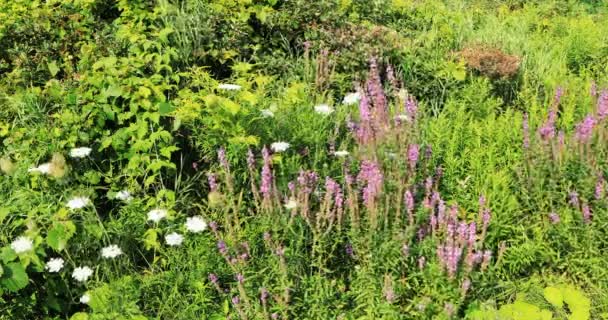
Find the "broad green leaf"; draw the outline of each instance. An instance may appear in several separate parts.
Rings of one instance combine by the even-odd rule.
[[[79,312],[74,314],[70,317],[70,320],[88,320],[89,318],[88,314],[83,312]]]
[[[23,288],[27,286],[29,279],[27,274],[23,266],[19,263],[11,263],[4,266],[4,272],[0,280],[0,284],[7,290],[12,292],[16,292]]]
[[[55,77],[56,75],[59,71],[60,70],[55,61],[52,61],[47,64],[49,72],[50,72],[52,77]]]
[[[161,102],[158,107],[160,115],[165,115],[170,113],[174,111],[175,109],[175,108],[171,103],[167,102]]]

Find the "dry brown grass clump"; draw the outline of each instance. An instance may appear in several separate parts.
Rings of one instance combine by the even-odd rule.
[[[517,74],[520,64],[521,59],[517,56],[507,54],[498,49],[484,46],[470,46],[455,54],[465,60],[467,67],[476,71],[485,76],[492,78],[503,78],[501,79],[511,78]]]

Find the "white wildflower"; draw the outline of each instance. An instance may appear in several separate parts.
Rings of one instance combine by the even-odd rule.
[[[64,260],[61,258],[52,258],[46,263],[45,268],[48,271],[52,273],[54,273],[58,272],[63,268],[64,264]]]
[[[109,246],[102,248],[101,254],[103,258],[110,259],[115,258],[122,254],[123,253],[121,249],[116,245],[109,245]]]
[[[174,232],[165,236],[165,240],[168,245],[171,246],[178,246],[182,244],[183,240],[183,236],[175,232]]]
[[[342,103],[346,105],[350,105],[357,104],[359,101],[361,97],[359,92],[354,92],[356,93],[349,93],[346,95],[345,96]]]
[[[297,202],[295,200],[291,199],[284,204],[284,206],[285,208],[289,210],[295,209],[297,206]]]
[[[24,236],[20,236],[11,243],[10,247],[18,254],[33,250],[33,241],[29,238]]]
[[[326,104],[322,104],[314,107],[314,111],[318,114],[324,115],[328,115],[334,112],[334,109],[330,106]]]
[[[120,190],[122,191],[117,192],[115,196],[115,199],[121,200],[127,202],[131,201],[132,199],[132,197],[129,191],[125,190]]]
[[[281,142],[275,142],[271,144],[271,149],[275,152],[282,152],[287,150],[290,146],[290,144],[289,143],[280,141]]]
[[[71,199],[70,199],[66,205],[69,208],[73,210],[78,209],[84,208],[85,207],[91,203],[90,199],[86,197],[75,197]]]
[[[80,147],[78,148],[74,148],[70,150],[70,156],[74,158],[83,158],[90,155],[92,149],[87,147]]]
[[[343,150],[339,150],[341,151],[335,151],[334,154],[336,157],[345,157],[349,155],[350,154],[349,151]]]
[[[395,117],[397,120],[404,121],[408,121],[408,122],[410,121],[410,117],[406,114],[400,114]]]
[[[274,117],[274,112],[269,109],[262,109],[261,111],[261,115],[266,118],[273,117]]]
[[[75,268],[72,274],[72,276],[76,281],[83,282],[87,281],[92,275],[93,274],[93,270],[91,268],[87,266],[82,266],[84,267],[79,267]]]
[[[188,217],[185,224],[187,230],[194,233],[198,233],[204,231],[207,227],[207,223],[199,216],[196,216],[192,217]]]
[[[80,299],[79,298],[80,303],[85,304],[87,304],[90,300],[90,296],[86,293],[82,295]]]
[[[232,84],[219,84],[218,87],[218,89],[227,90],[240,90],[242,87],[240,85]]]
[[[163,209],[154,209],[148,212],[148,219],[149,221],[158,222],[163,219],[166,218],[167,214],[167,210]]]
[[[35,167],[28,169],[28,172],[36,172],[42,174],[49,174],[50,172],[51,164],[49,163],[46,163],[42,164],[37,167]]]

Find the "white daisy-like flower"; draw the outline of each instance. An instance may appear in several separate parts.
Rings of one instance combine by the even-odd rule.
[[[274,117],[274,112],[269,109],[262,109],[261,111],[261,115],[266,118],[273,117]]]
[[[48,271],[52,273],[54,273],[58,272],[63,268],[64,264],[64,260],[61,258],[52,258],[46,263],[45,268]]]
[[[33,241],[29,238],[24,236],[20,236],[11,243],[10,247],[18,254],[30,251],[33,249]]]
[[[70,156],[74,158],[83,158],[89,156],[92,150],[91,148],[85,147],[81,147],[77,148],[74,148],[70,150]]]
[[[219,84],[218,87],[218,89],[227,90],[240,90],[242,87],[240,85],[232,84]]]
[[[168,234],[165,237],[165,242],[170,246],[177,246],[181,245],[183,241],[183,237],[182,235],[175,232]]]
[[[349,151],[343,150],[339,150],[341,151],[335,151],[333,154],[337,157],[345,157],[349,155],[350,154]]]
[[[83,304],[87,304],[90,300],[90,296],[89,295],[85,293],[86,294],[84,294],[80,297],[79,302]]]
[[[349,93],[346,95],[345,96],[342,103],[346,105],[350,105],[357,104],[359,101],[361,97],[359,92],[354,92],[356,93]]]
[[[33,167],[28,169],[28,172],[32,173],[33,172],[39,173],[42,174],[49,174],[50,172],[51,164],[49,163],[46,163],[42,164],[37,167]]]
[[[287,150],[290,146],[290,144],[289,143],[280,141],[281,142],[275,142],[271,144],[271,149],[275,152],[283,152]]]
[[[132,197],[129,191],[125,190],[120,190],[122,191],[117,192],[115,196],[115,199],[121,200],[127,202],[131,201],[132,199]]]
[[[87,197],[75,197],[71,199],[70,199],[66,205],[69,208],[73,210],[79,209],[83,208],[87,206],[91,203],[90,199]]]
[[[325,115],[329,115],[334,112],[334,109],[330,106],[326,104],[322,104],[314,107],[314,111],[318,114]]]
[[[295,209],[297,206],[297,202],[293,199],[289,199],[284,205],[285,208],[289,210]]]
[[[117,257],[123,253],[123,252],[118,246],[113,244],[106,247],[102,248],[101,253],[102,257],[108,259],[116,258]]]
[[[406,114],[397,114],[395,118],[401,121],[408,121],[408,122],[410,121],[410,117]]]
[[[188,217],[185,224],[187,230],[194,233],[198,233],[204,231],[207,227],[207,223],[199,216],[196,216],[192,217]]]
[[[167,214],[167,210],[163,209],[154,209],[148,212],[148,220],[156,223],[165,218],[166,218]]]
[[[91,268],[87,266],[82,266],[84,267],[79,267],[75,268],[72,274],[72,276],[76,281],[83,282],[87,281],[92,275],[93,274],[93,270]]]

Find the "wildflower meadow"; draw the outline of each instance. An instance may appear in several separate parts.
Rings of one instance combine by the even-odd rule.
[[[434,0],[0,0],[0,319],[238,319],[351,320],[374,319],[566,320],[608,319],[608,2],[592,0]]]

